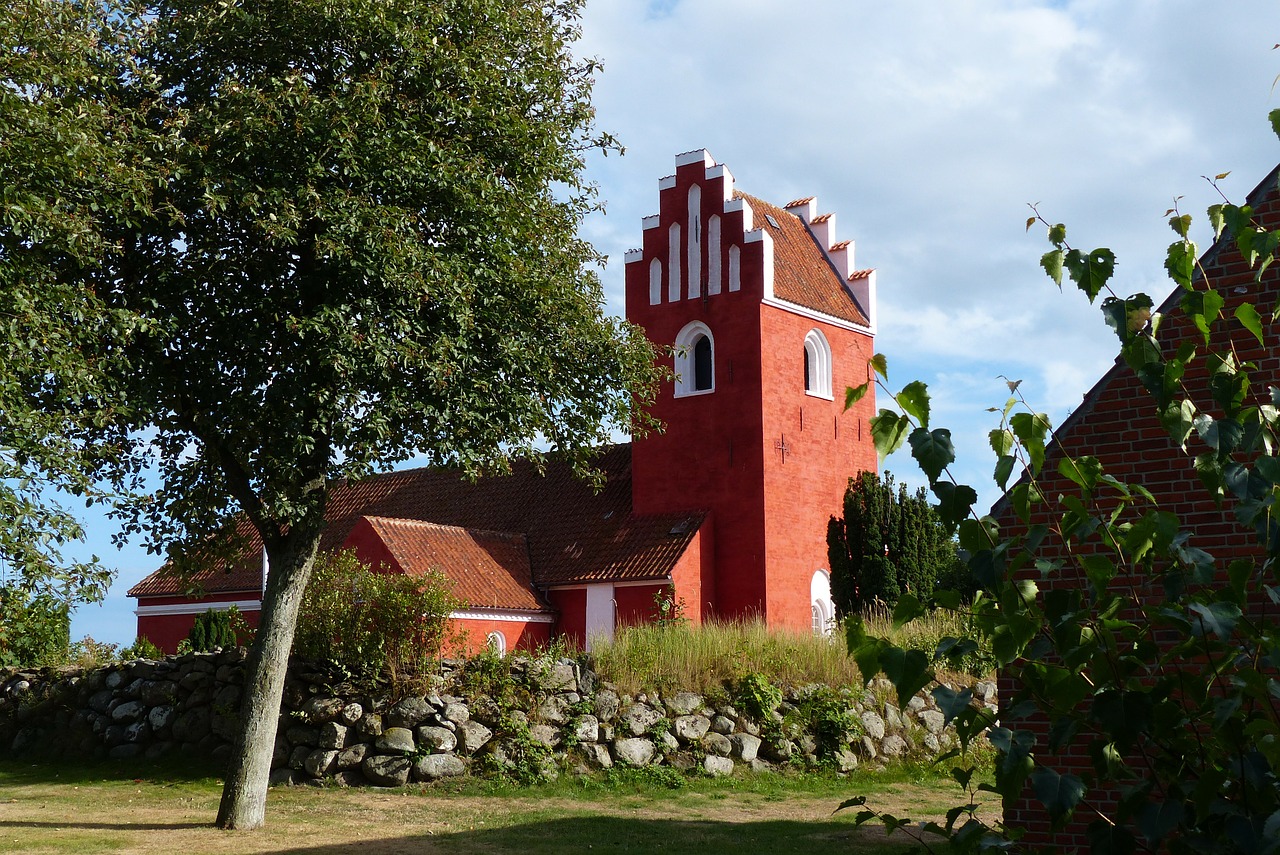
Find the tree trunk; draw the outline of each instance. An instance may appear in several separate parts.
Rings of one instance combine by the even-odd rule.
[[[246,664],[241,707],[240,728],[227,773],[216,824],[219,828],[246,830],[258,828],[264,824],[267,791],[287,667],[302,596],[313,566],[319,541],[319,528],[309,534],[293,533],[267,546],[269,569],[257,633]]]

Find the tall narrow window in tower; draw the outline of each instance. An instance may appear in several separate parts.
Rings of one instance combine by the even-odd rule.
[[[679,223],[674,223],[670,226],[669,233],[668,260],[668,302],[678,302],[681,298],[681,268],[680,261],[681,239],[681,228]]]
[[[675,341],[674,369],[676,374],[674,393],[676,397],[704,394],[714,391],[715,381],[714,356],[715,342],[710,329],[701,321],[692,321],[680,331]]]
[[[707,295],[717,295],[721,293],[722,287],[721,242],[721,223],[719,215],[713,215],[709,218],[707,233],[708,255],[707,264],[708,268],[707,289]]]
[[[695,379],[694,386],[696,391],[710,391],[713,384],[712,348],[710,339],[706,336],[701,336],[696,339],[694,347],[694,375]]]
[[[658,258],[653,258],[650,263],[649,274],[649,293],[650,305],[657,305],[661,303],[661,282],[662,274],[661,263]]]
[[[804,364],[804,387],[806,394],[832,400],[832,359],[830,346],[821,330],[813,329],[805,337],[803,350]]]
[[[740,248],[736,245],[732,245],[729,250],[729,267],[728,271],[729,281],[728,290],[735,293],[741,289],[741,275]]]
[[[688,294],[691,299],[701,297],[701,194],[699,185],[695,184],[690,187],[688,194],[688,227],[687,258]]]

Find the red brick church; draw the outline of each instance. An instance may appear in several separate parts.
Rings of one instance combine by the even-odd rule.
[[[825,541],[828,518],[839,511],[848,477],[877,465],[867,426],[875,407],[869,395],[845,413],[842,390],[864,382],[875,330],[875,273],[854,269],[852,241],[835,241],[835,216],[819,213],[812,197],[779,207],[737,191],[730,171],[701,149],[676,156],[676,172],[659,181],[659,213],[644,219],[642,247],[626,253],[626,313],[658,346],[672,346],[675,380],[660,389],[653,411],[666,432],[601,450],[598,462],[607,479],[599,493],[552,461],[543,474],[520,462],[511,474],[470,483],[439,468],[398,471],[334,487],[322,549],[349,547],[372,566],[411,574],[438,568],[465,606],[451,617],[472,650],[488,644],[501,650],[533,648],[557,636],[581,646],[611,635],[618,626],[655,619],[655,597],[674,596],[692,622],[757,615],[778,629],[825,631],[833,615]],[[137,601],[138,632],[170,652],[186,636],[197,612],[234,603],[254,624],[264,583],[262,551],[251,530],[240,559],[206,569],[185,583],[158,570],[128,591]]]

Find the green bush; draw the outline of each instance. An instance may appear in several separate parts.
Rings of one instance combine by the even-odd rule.
[[[159,659],[164,657],[163,651],[146,636],[138,636],[132,645],[121,650],[119,655],[122,660],[147,659]]]
[[[67,658],[70,642],[70,619],[68,606],[65,602],[44,594],[34,595],[18,587],[0,587],[0,666],[27,667],[63,664]]]
[[[447,581],[439,572],[416,576],[374,572],[349,550],[319,557],[303,597],[293,649],[297,655],[314,660],[331,662],[355,674],[374,675],[387,671],[394,680],[421,672],[440,655],[450,613],[458,606]]]
[[[221,648],[234,647],[238,644],[235,623],[240,614],[234,605],[225,610],[209,609],[202,614],[197,616],[187,639],[190,650],[194,652],[206,652]]]

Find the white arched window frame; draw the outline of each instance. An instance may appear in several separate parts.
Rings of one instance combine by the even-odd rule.
[[[804,341],[804,387],[807,395],[832,400],[832,357],[830,345],[821,331],[814,329],[807,334]]]
[[[489,651],[501,656],[506,654],[507,650],[507,644],[504,634],[498,631],[491,631],[486,638],[486,646]]]
[[[831,593],[829,573],[823,569],[817,570],[811,580],[811,607],[812,629],[815,636],[826,636],[831,634],[835,624],[835,611]]]
[[[675,397],[709,394],[714,391],[715,381],[714,365],[715,341],[710,329],[699,320],[686,325],[677,336],[675,343],[674,370],[676,374]]]

